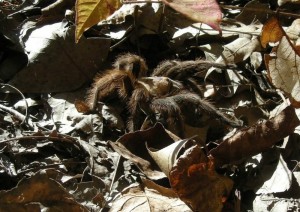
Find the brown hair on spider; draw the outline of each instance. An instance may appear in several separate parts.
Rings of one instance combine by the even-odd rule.
[[[128,102],[132,92],[134,89],[134,85],[138,78],[145,77],[147,73],[148,68],[145,61],[142,57],[129,53],[118,56],[113,64],[113,68],[105,71],[103,73],[97,74],[92,85],[92,87],[88,92],[87,96],[86,101],[91,111],[95,110],[98,102],[105,102],[107,103],[115,101],[116,99],[120,100],[122,104],[126,104]]]

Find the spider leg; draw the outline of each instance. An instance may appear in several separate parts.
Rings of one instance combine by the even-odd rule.
[[[209,125],[210,120],[218,119],[220,121],[224,123],[234,127],[239,127],[243,124],[239,121],[232,120],[230,119],[211,104],[207,101],[203,99],[202,99],[197,95],[190,92],[184,92],[180,94],[178,94],[173,96],[174,102],[175,102],[180,106],[181,112],[184,118],[185,123],[195,127],[203,127],[207,125]]]
[[[172,96],[170,97],[169,97],[154,99],[151,103],[150,107],[153,114],[154,114],[155,122],[159,122],[163,124],[166,128],[177,135],[181,137],[184,136],[183,125],[183,118],[182,116],[180,107],[178,105],[174,100]]]
[[[216,63],[200,60],[194,61],[164,61],[153,71],[152,76],[163,76],[168,77],[171,79],[176,80],[180,82],[189,90],[202,96],[202,85],[204,85],[204,79],[208,69],[212,67],[220,68],[222,69],[231,68],[234,66]]]
[[[133,80],[127,72],[118,70],[109,70],[97,76],[96,77],[93,84],[91,89],[88,91],[86,101],[89,106],[91,110],[95,110],[97,105],[98,101],[107,103],[112,102],[118,100],[123,104],[127,101],[133,90]]]

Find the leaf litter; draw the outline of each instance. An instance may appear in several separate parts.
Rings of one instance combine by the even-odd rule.
[[[25,2],[17,8],[9,1],[1,3],[1,30],[0,79],[9,85],[1,84],[0,143],[1,210],[12,211],[70,210],[75,211],[208,211],[264,211],[269,210],[292,211],[299,210],[299,160],[299,100],[298,96],[299,18],[295,12],[299,6],[292,1],[288,3],[277,1],[285,8],[254,1],[236,1],[234,5],[212,1],[171,2],[135,2],[103,1],[87,9],[109,10],[103,11],[104,17],[84,12],[84,1],[76,2],[77,6],[73,12],[74,2],[67,1],[47,2],[42,7]],[[131,131],[127,123],[130,114],[117,101],[112,104],[108,101],[97,103],[96,111],[90,111],[83,98],[96,72],[111,69],[117,55],[130,52],[143,56],[151,72],[143,79],[137,79],[138,83],[150,88],[151,95],[167,94],[160,100],[150,98],[146,105],[151,103],[156,110],[152,115],[142,100],[135,107],[141,110],[134,120],[140,122],[140,129]],[[230,126],[216,119],[203,119],[207,114],[199,115],[191,104],[186,108],[184,101],[193,103],[190,91],[197,89],[199,97],[208,99],[226,118],[242,121],[244,126]],[[205,2],[213,5],[212,9],[203,12],[213,15],[194,18],[190,11],[205,10]],[[209,68],[191,70],[187,66],[196,64],[203,60],[210,62]],[[130,79],[119,84],[129,95],[135,82]],[[169,94],[182,86],[189,90],[185,98]],[[151,75],[163,70],[167,76]],[[208,120],[204,126],[197,124],[200,120]],[[80,14],[87,17],[79,23]],[[134,70],[133,66],[128,66],[125,71]],[[178,120],[182,120],[182,126],[176,125]],[[179,106],[181,113],[173,112]],[[279,17],[272,17],[275,13],[274,6]],[[199,120],[189,114],[197,114]],[[210,66],[215,61],[219,66]],[[29,65],[24,66],[25,57]],[[15,34],[11,31],[15,26]],[[78,43],[74,37],[75,31]]]

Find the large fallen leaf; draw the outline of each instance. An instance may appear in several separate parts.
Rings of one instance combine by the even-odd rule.
[[[267,67],[268,71],[268,76],[273,85],[283,91],[288,95],[293,106],[299,108],[300,106],[300,76],[299,78],[300,72],[300,48],[295,47],[286,36],[283,36],[280,41],[280,42],[276,48],[274,47],[271,54],[265,56],[265,63]]]
[[[216,165],[228,164],[231,163],[236,162],[246,157],[252,156],[266,150],[271,147],[279,141],[293,132],[295,128],[300,124],[300,122],[295,112],[295,110],[292,106],[288,106],[281,112],[278,115],[271,119],[254,125],[250,127],[242,129],[232,136],[220,142],[220,145],[208,152],[214,157]]]
[[[17,187],[11,190],[7,191],[0,191],[0,211],[42,211],[47,210],[54,211],[58,210],[65,211],[88,211],[87,209],[75,201],[74,197],[70,194],[57,182],[49,177],[46,172],[41,171],[30,178],[21,180]]]
[[[195,21],[207,24],[217,31],[221,32],[221,27],[220,29],[219,23],[221,22],[222,14],[222,13],[218,4],[215,0],[189,0],[185,1],[177,0],[162,0],[165,4],[169,6],[175,10],[181,13],[192,20]]]
[[[24,29],[21,38],[25,46],[25,50],[28,54],[29,64],[17,73],[9,83],[24,92],[33,93],[44,93],[55,92],[72,91],[78,89],[85,83],[91,81],[103,62],[107,57],[109,51],[110,39],[82,39],[78,45],[74,44],[74,26],[69,26],[65,23],[56,23],[30,29]]]
[[[183,201],[193,209],[193,211],[221,211],[223,204],[226,200],[232,188],[233,184],[232,180],[228,178],[218,174],[215,170],[214,161],[206,157],[206,156],[199,146],[196,145],[186,150],[184,154],[179,157],[174,166],[170,172],[170,178],[169,178],[171,186],[180,199]]]
[[[269,194],[282,192],[286,191],[291,188],[292,182],[292,173],[289,169],[286,163],[281,155],[280,155],[277,166],[271,177],[265,181],[263,185],[260,187],[256,193],[257,194],[264,194],[268,193]]]
[[[178,198],[176,194],[172,190],[158,185],[151,181],[144,179],[143,181],[143,185],[132,186],[124,190],[113,202],[111,207],[110,212],[125,211],[169,211],[180,212],[191,211],[187,205]]]
[[[75,37],[75,41],[78,42],[84,31],[88,29],[92,26],[96,24],[110,15],[115,11],[120,8],[121,4],[121,0],[77,0],[76,3],[75,7],[76,13],[76,24]]]

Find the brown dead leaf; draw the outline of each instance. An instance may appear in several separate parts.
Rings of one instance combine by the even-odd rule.
[[[36,211],[51,210],[56,211],[58,208],[62,211],[88,211],[87,209],[75,201],[74,197],[67,192],[59,183],[52,179],[50,179],[46,172],[41,171],[28,179],[24,179],[20,181],[16,188],[6,191],[0,191],[0,211]]]
[[[222,15],[222,13],[218,4],[215,0],[188,0],[184,1],[178,0],[162,0],[164,3],[180,13],[194,21],[204,23],[208,25],[221,33],[221,29],[219,25],[221,21]]]
[[[218,174],[214,168],[214,161],[206,157],[202,150],[198,146],[194,146],[189,149],[181,156],[179,158],[172,169],[170,173],[170,178],[169,178],[171,186],[180,199],[183,201],[193,209],[193,211],[221,211],[223,204],[226,200],[233,186],[233,182],[228,178]]]
[[[120,0],[77,0],[76,3],[75,7],[76,13],[76,22],[75,39],[76,43],[78,42],[84,31],[88,29],[92,26],[96,24],[110,15],[115,11],[120,8],[121,4]]]
[[[162,149],[158,150],[151,148],[150,149],[147,147],[148,152],[158,165],[163,172],[169,177],[169,173],[173,166],[179,152],[185,145],[189,140],[190,139],[186,139],[179,141],[172,144]]]
[[[81,87],[83,84],[92,79],[103,63],[106,59],[109,51],[110,39],[81,39],[81,42],[76,45],[74,43],[74,35],[75,27],[60,23],[54,23],[26,31],[27,33],[22,37],[29,60],[28,65],[18,72],[8,83],[16,87],[26,93],[43,93],[54,92],[73,91]]]
[[[82,100],[78,100],[76,99],[74,103],[75,107],[76,108],[78,112],[82,113],[86,113],[90,111],[90,109],[88,105],[83,101]]]
[[[246,157],[252,156],[266,150],[271,147],[275,144],[280,140],[292,133],[296,127],[300,124],[300,122],[295,112],[295,110],[292,106],[288,106],[281,112],[278,115],[271,119],[257,124],[247,128],[242,129],[232,136],[222,141],[219,146],[211,150],[209,154],[213,156],[215,160],[215,164],[218,166],[223,164],[227,164],[231,163],[236,162]]]
[[[237,15],[235,19],[238,21],[248,25],[250,25],[257,20],[261,21],[260,22],[260,23],[264,23],[268,16],[267,10],[268,12],[269,10],[269,5],[261,2],[257,0],[253,0],[249,2],[243,7],[243,8],[242,12],[238,15]]]
[[[228,44],[224,45],[224,50],[220,56],[217,60],[217,62],[227,64],[235,64],[244,61],[248,58],[249,58],[251,54],[255,51],[260,51],[261,49],[258,38],[251,38],[241,37]]]
[[[270,80],[275,87],[280,89],[288,95],[293,106],[299,108],[300,106],[300,83],[299,85],[300,77],[299,78],[300,70],[300,49],[294,46],[286,36],[283,36],[280,42],[276,48],[274,47],[271,54],[265,56],[265,61],[268,71],[268,75]]]
[[[114,200],[111,207],[110,212],[125,211],[165,211],[184,212],[191,211],[187,205],[179,199],[175,193],[170,189],[160,186],[149,180],[143,179],[143,185],[138,185],[129,187],[123,191],[121,195]]]
[[[174,142],[174,140],[168,133],[160,123],[157,123],[154,127],[144,130],[134,132],[126,134],[119,139],[115,142],[109,142],[113,149],[125,158],[131,161],[139,167],[144,174],[151,179],[155,180],[164,178],[166,176],[157,165],[150,155],[146,147],[146,142],[149,148],[159,149],[163,149],[164,147],[168,146]]]
[[[276,17],[271,17],[264,25],[262,29],[262,34],[260,39],[261,41],[261,45],[265,48],[266,48],[268,43],[275,43],[281,40],[282,36],[286,35],[285,34],[285,33]]]

